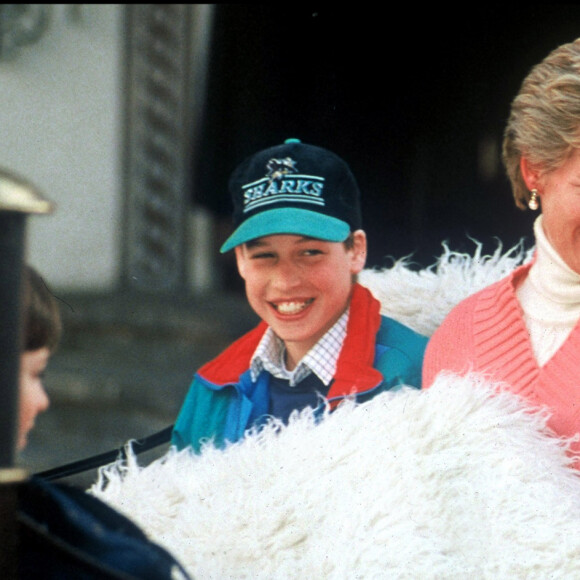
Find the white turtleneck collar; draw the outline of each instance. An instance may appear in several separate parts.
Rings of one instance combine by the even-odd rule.
[[[580,318],[580,275],[572,270],[564,261],[547,239],[542,226],[542,214],[534,221],[534,230],[536,245],[535,260],[526,278],[517,290],[517,296],[524,313],[524,319],[529,332],[534,353],[539,364],[544,365],[565,340]]]
[[[529,273],[529,280],[535,291],[545,300],[561,306],[564,310],[577,308],[580,315],[580,275],[571,269],[552,246],[544,232],[542,224],[543,215],[539,215],[533,225],[536,244],[536,260]]]

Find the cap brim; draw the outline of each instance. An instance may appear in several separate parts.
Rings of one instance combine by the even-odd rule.
[[[333,242],[342,242],[347,238],[350,232],[350,226],[345,222],[336,218],[319,213],[297,208],[280,208],[261,212],[243,222],[225,242],[220,249],[220,253],[224,253],[239,245],[254,239],[266,236],[280,234],[289,234],[306,236]]]

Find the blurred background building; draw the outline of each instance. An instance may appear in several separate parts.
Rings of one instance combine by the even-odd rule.
[[[0,166],[24,176],[38,186],[57,207],[53,215],[29,217],[26,254],[62,302],[66,338],[47,375],[54,407],[41,418],[26,459],[34,468],[88,454],[142,436],[173,420],[194,369],[253,323],[231,256],[220,256],[217,249],[230,230],[227,176],[246,155],[293,137],[334,150],[350,163],[363,192],[363,221],[369,237],[369,266],[389,266],[393,259],[411,255],[418,268],[432,264],[446,239],[454,249],[473,251],[475,238],[492,251],[499,240],[507,247],[530,235],[533,216],[516,209],[500,161],[502,133],[511,101],[529,68],[557,46],[580,36],[580,5],[476,6],[463,15],[454,9],[405,7],[391,15],[370,5],[153,4],[149,5],[18,5],[0,5]]]

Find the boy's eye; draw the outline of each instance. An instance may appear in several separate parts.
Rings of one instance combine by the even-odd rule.
[[[308,256],[312,256],[319,255],[323,253],[322,250],[312,248],[304,251],[304,254]]]
[[[252,260],[253,259],[267,259],[272,258],[274,257],[274,253],[270,252],[256,252],[250,256]]]

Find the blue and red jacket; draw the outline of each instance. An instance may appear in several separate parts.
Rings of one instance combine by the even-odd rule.
[[[251,380],[250,361],[268,326],[262,321],[258,326],[240,338],[214,359],[201,367],[195,375],[174,427],[171,443],[180,449],[191,446],[197,453],[205,440],[212,440],[219,447],[242,438],[246,430],[265,418],[268,414],[270,373],[262,371],[255,382]],[[404,385],[421,389],[421,372],[424,352],[428,339],[396,321],[380,314],[380,304],[364,286],[354,284],[345,340],[337,362],[337,368],[327,396],[331,409],[346,397],[355,396],[357,401],[362,402],[383,391],[397,389]]]

